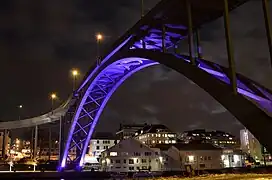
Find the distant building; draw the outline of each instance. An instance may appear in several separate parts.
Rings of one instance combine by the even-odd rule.
[[[101,167],[102,171],[125,172],[148,171],[183,171],[190,167],[190,169],[199,170],[209,170],[226,168],[233,167],[244,167],[244,159],[242,155],[238,153],[231,151],[227,151],[224,149],[216,147],[211,144],[206,143],[172,144],[158,144],[154,146],[150,147],[132,138],[121,141],[117,144],[101,153]]]
[[[238,149],[240,148],[240,144],[239,139],[235,138],[236,137],[228,133],[221,131],[207,131],[204,129],[195,129],[197,130],[185,131],[185,132],[178,135],[179,138],[185,143],[189,143],[195,141],[200,141],[203,143],[208,143],[213,145],[217,147],[228,149]]]
[[[121,124],[119,129],[116,133],[117,138],[121,140],[124,139],[130,138],[134,136],[136,132],[137,132],[141,129],[145,127],[148,124]]]
[[[161,149],[151,148],[132,138],[120,141],[120,143],[102,152],[101,156],[101,166],[103,171],[126,172],[136,172],[141,170],[146,171],[164,171],[172,168],[168,166],[176,166],[177,169],[179,165],[170,161],[171,157],[168,156],[159,150]]]
[[[251,132],[246,129],[242,129],[241,131],[240,129],[240,136],[241,146],[241,150],[251,156],[254,160],[259,161],[264,161],[264,156],[266,161],[272,161],[271,155],[266,151],[265,147],[263,147],[260,143],[254,136]]]
[[[223,167],[226,168],[240,167],[244,167],[245,165],[245,157],[244,153],[241,152],[243,151],[237,150],[227,149],[223,149],[221,157],[221,159],[223,163]]]
[[[177,134],[172,131],[164,125],[160,124],[154,124],[152,125],[147,125],[145,126],[141,129],[136,132],[134,138],[138,140],[142,143],[151,147],[156,145],[157,144],[173,144],[177,143]]]
[[[102,152],[110,148],[119,142],[120,141],[116,139],[118,138],[111,133],[97,132],[99,133],[95,133],[90,142],[89,148],[88,150],[88,154],[86,154],[85,159],[85,163],[98,164],[100,160],[101,155],[101,151]]]
[[[10,140],[9,131],[5,130],[1,130],[0,133],[0,157],[4,158],[6,157],[2,157],[3,155],[6,156],[8,153],[10,142]]]

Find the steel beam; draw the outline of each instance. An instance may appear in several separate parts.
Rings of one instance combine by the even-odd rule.
[[[2,145],[2,158],[4,159],[6,154],[6,150],[5,152],[6,148],[6,141],[7,131],[6,128],[3,132]]]
[[[237,94],[237,83],[236,78],[235,65],[233,49],[232,41],[230,31],[230,26],[229,13],[228,0],[224,0],[224,27],[225,31],[226,43],[228,57],[228,61],[230,72],[230,80],[232,88],[234,94]]]
[[[200,43],[200,36],[198,28],[197,30],[195,30],[196,44],[197,57],[200,59],[204,58],[202,56],[202,55]]]
[[[34,137],[35,135],[34,140],[34,156],[33,154],[34,160],[36,160],[37,152],[38,137],[38,126],[35,126],[35,132]]]
[[[165,25],[163,23],[162,26],[162,49],[163,53],[166,53],[166,47],[165,43],[166,33]]]
[[[262,0],[263,11],[264,15],[265,24],[267,39],[268,45],[270,56],[271,68],[272,66],[272,40],[270,20],[269,16],[270,12],[269,14],[268,0]]]
[[[62,139],[63,133],[62,126],[63,122],[62,124],[62,118],[60,115],[59,124],[59,157],[58,155],[59,164],[61,162],[62,152]]]
[[[190,0],[186,0],[187,18],[188,16],[188,40],[189,50],[190,62],[194,65],[196,65],[195,58],[193,56],[193,27],[192,16],[191,5]]]
[[[48,161],[49,160],[50,161],[51,160],[51,156],[52,142],[52,134],[51,127],[49,127],[49,134],[48,141],[49,145],[48,143],[49,147]]]

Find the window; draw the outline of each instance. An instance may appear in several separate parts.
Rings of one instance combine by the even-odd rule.
[[[98,146],[96,146],[96,150],[99,150],[101,148]]]
[[[146,159],[142,159],[142,163],[146,163],[147,162]]]
[[[121,161],[119,160],[114,161],[117,163],[121,163]]]
[[[155,155],[158,155],[160,153],[156,152],[155,151]]]
[[[134,164],[134,160],[133,159],[129,159],[129,164]]]
[[[211,160],[212,159],[211,156],[208,156],[208,160]]]
[[[110,156],[117,156],[117,152],[110,152]]]
[[[145,152],[145,156],[151,156],[151,152]]]
[[[134,156],[140,156],[142,155],[138,152],[134,152]]]
[[[129,170],[134,170],[134,167],[129,167]]]
[[[124,158],[123,163],[126,164],[126,159],[125,160]]]
[[[147,166],[142,166],[142,170],[148,170]]]
[[[205,164],[199,164],[200,169],[201,168],[205,168]]]

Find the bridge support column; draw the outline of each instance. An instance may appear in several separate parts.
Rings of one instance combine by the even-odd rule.
[[[60,117],[59,124],[59,157],[58,155],[59,159],[59,165],[61,163],[61,159],[63,150],[63,122],[62,117]]]
[[[270,56],[271,68],[272,66],[272,37],[270,21],[269,14],[268,0],[262,0],[263,11],[264,15],[265,25],[267,37],[268,45]]]
[[[146,44],[143,38],[142,43],[142,48],[145,49],[146,49]]]
[[[6,150],[5,152],[6,148],[6,141],[7,131],[6,128],[3,132],[2,145],[2,159],[4,159],[6,154]]]
[[[48,141],[49,145],[48,143],[49,147],[48,160],[50,161],[51,160],[51,156],[52,142],[52,134],[51,127],[49,127],[49,136]]]
[[[191,5],[190,0],[187,0],[186,3],[187,14],[188,20],[188,40],[189,50],[190,62],[194,65],[196,65],[195,58],[193,56],[194,52],[193,54],[193,27],[192,16]]]
[[[200,59],[204,58],[202,56],[202,55],[200,43],[200,37],[198,28],[195,32],[196,43],[196,47],[197,57]]]
[[[166,53],[165,41],[166,33],[165,25],[163,23],[162,25],[162,49],[163,53]]]
[[[38,137],[38,127],[36,124],[35,128],[34,139],[34,149],[33,153],[34,151],[33,159],[35,160],[37,156],[37,151]]]
[[[230,32],[230,28],[229,23],[230,25],[229,15],[228,0],[224,0],[224,24],[225,32],[226,44],[228,57],[228,61],[230,72],[230,80],[232,87],[233,93],[236,94],[237,94],[237,85],[236,76],[235,65],[233,49],[232,41]]]

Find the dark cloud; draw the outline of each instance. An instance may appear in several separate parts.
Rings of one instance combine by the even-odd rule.
[[[50,0],[35,1],[31,0],[11,0],[0,2],[1,21],[0,26],[0,56],[1,62],[0,81],[2,85],[0,96],[2,101],[0,105],[0,119],[14,119],[18,118],[17,104],[24,104],[23,116],[28,117],[37,115],[47,111],[51,106],[48,97],[49,92],[56,91],[62,100],[67,98],[72,88],[72,83],[68,73],[72,67],[78,67],[83,75],[95,60],[96,54],[96,44],[94,36],[98,31],[106,35],[102,50],[104,50],[138,20],[140,16],[140,1],[128,1],[124,0],[116,1],[100,0],[95,1],[83,0],[79,1],[71,0],[60,1]],[[236,133],[242,127],[229,112],[196,85],[181,75],[163,66],[156,66],[144,70],[136,74],[123,84],[113,96],[103,114],[98,126],[99,130],[115,130],[120,122],[156,123],[160,122],[164,123],[174,130],[179,131],[192,128],[204,128],[224,130]],[[234,42],[237,71],[259,82],[272,90],[272,72],[269,66],[269,58],[260,1],[252,1],[232,12],[231,17],[231,29]],[[203,27],[200,34],[205,58],[223,65],[227,66],[227,59],[224,36],[223,21],[220,19]],[[152,7],[160,0],[145,0],[147,10]]]

